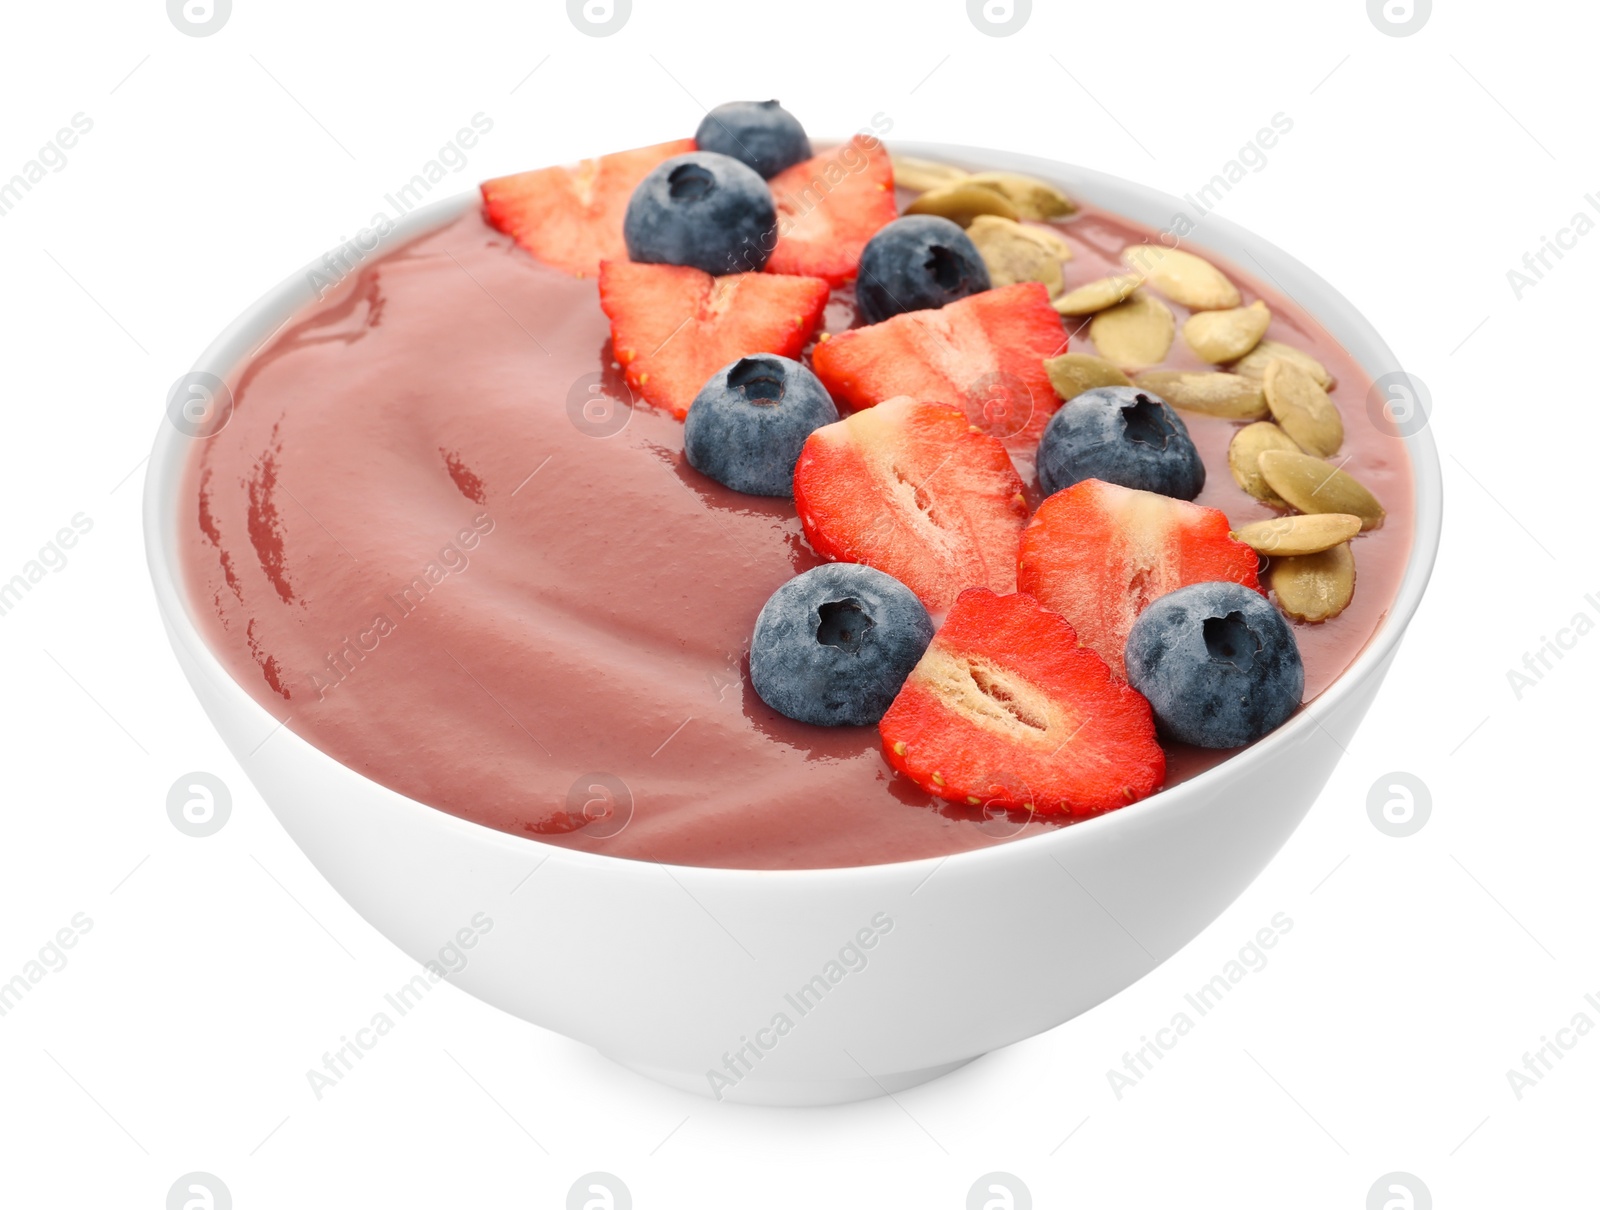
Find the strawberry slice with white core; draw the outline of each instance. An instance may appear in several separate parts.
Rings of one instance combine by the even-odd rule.
[[[608,260],[601,264],[599,283],[600,305],[612,322],[613,351],[630,385],[650,402],[683,419],[698,392],[712,375],[739,358],[768,352],[796,360],[820,321],[829,296],[829,285],[819,278],[750,273],[715,277],[695,268]]]
[[[1070,624],[1023,593],[999,596],[983,588],[964,591],[878,726],[889,763],[931,795],[975,807],[1018,809],[1044,815],[1090,816],[1128,805],[1160,788],[1165,776],[1165,756],[1157,741],[1150,707],[1141,695],[1117,678],[1099,656],[1080,644]]]
[[[1061,615],[1074,627],[1084,645],[1097,652],[1119,676],[1125,676],[1124,648],[1135,619],[1154,600],[1185,585],[1209,581],[1231,581],[1260,592],[1257,554],[1231,537],[1228,519],[1221,511],[1149,492],[1129,489],[1091,478],[1055,493],[1043,502],[1027,526],[1020,545],[1018,587]]]
[[[679,140],[588,159],[573,165],[548,167],[482,182],[485,219],[539,259],[577,277],[593,277],[602,259],[628,259],[622,220],[635,186],[653,169],[667,158],[694,150],[693,140]]]
[[[876,324],[836,334],[817,346],[812,358],[815,371],[841,409],[864,409],[897,395],[944,401],[964,410],[971,423],[1021,449],[1032,451],[1060,400],[1051,385],[1042,361],[1065,351],[1068,339],[1043,283],[1027,282],[985,291],[935,309],[911,311]]]
[[[794,500],[806,537],[817,553],[828,560],[868,564],[902,581],[931,612],[947,609],[963,589],[979,585],[1007,593],[1015,589],[1017,545],[1027,514],[1023,486],[1001,442],[973,427],[958,408],[904,398],[892,399],[814,431],[804,445],[794,473]]]
[[[862,250],[873,234],[897,217],[892,168],[887,151],[877,139],[859,135],[843,145],[788,168],[769,182],[777,209],[779,237],[765,268],[770,273],[819,276],[837,288],[855,279]]]

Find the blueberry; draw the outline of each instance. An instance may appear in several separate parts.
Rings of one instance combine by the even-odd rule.
[[[794,467],[806,438],[817,428],[840,419],[831,397],[812,371],[794,360],[765,354],[738,359],[714,374],[696,396],[685,419],[684,440],[687,462],[698,471],[736,491],[754,495],[791,497]]]
[[[633,191],[624,217],[624,235],[630,258],[637,262],[691,266],[715,274],[762,270],[776,241],[776,210],[769,188],[755,172],[735,159],[711,152],[698,151],[668,158],[651,171]]]
[[[745,164],[766,179],[812,156],[810,143],[800,122],[774,100],[763,102],[733,102],[720,105],[708,112],[696,130],[695,141],[698,149],[729,156]]]
[[[1047,423],[1038,448],[1037,463],[1040,485],[1047,495],[1089,478],[1185,500],[1194,500],[1205,484],[1205,467],[1181,419],[1161,397],[1136,387],[1100,387],[1081,393],[1059,408]]]
[[[751,683],[757,694],[776,711],[798,721],[827,726],[869,725],[879,722],[933,637],[933,624],[918,598],[897,579],[865,565],[840,563],[818,566],[787,581],[767,600],[756,622],[750,649]]]
[[[1124,648],[1128,682],[1149,700],[1159,731],[1174,740],[1207,748],[1232,748],[1254,742],[1285,722],[1299,705],[1304,687],[1304,669],[1292,629],[1275,606],[1257,592],[1232,582],[1204,582],[1183,587],[1153,601],[1135,621]]]
[[[946,218],[916,214],[898,219],[881,228],[866,244],[860,259],[856,294],[859,311],[869,324],[909,311],[940,308],[951,302],[990,289],[988,269],[971,240],[959,226]]]

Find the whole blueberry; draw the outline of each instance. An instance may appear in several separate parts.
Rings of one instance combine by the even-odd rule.
[[[630,258],[637,262],[691,266],[715,275],[762,270],[776,241],[776,209],[768,186],[756,173],[738,160],[711,152],[697,151],[665,159],[640,182],[631,195],[624,219],[624,236]]]
[[[881,228],[866,244],[860,258],[856,295],[859,312],[868,323],[876,323],[906,311],[941,308],[946,304],[989,289],[991,284],[986,265],[969,237],[955,222],[929,214],[902,217]]]
[[[1135,621],[1124,648],[1128,682],[1149,700],[1159,731],[1174,740],[1207,748],[1235,748],[1255,741],[1284,723],[1300,704],[1305,682],[1302,661],[1290,624],[1267,599],[1250,589],[1232,582],[1203,582],[1178,589],[1152,602]]]
[[[1047,495],[1090,478],[1186,500],[1194,500],[1205,484],[1205,468],[1182,420],[1165,401],[1153,393],[1134,387],[1111,386],[1092,389],[1074,397],[1056,411],[1046,426],[1038,447],[1037,464],[1041,488]]]
[[[750,647],[751,686],[770,707],[794,720],[824,726],[868,725],[879,722],[931,640],[934,632],[931,620],[917,597],[897,579],[866,565],[841,563],[818,566],[789,580],[770,597],[757,619]]]
[[[694,141],[700,150],[714,152],[737,159],[766,179],[812,156],[810,143],[800,122],[774,99],[763,102],[730,102],[711,109],[697,128]]]
[[[814,429],[839,420],[837,409],[823,385],[807,366],[777,355],[763,354],[738,359],[714,374],[696,396],[685,419],[684,441],[687,460],[696,470],[737,491],[754,495],[791,497],[794,467],[806,439]]]

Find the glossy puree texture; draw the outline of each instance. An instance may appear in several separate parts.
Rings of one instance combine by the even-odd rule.
[[[191,606],[212,647],[236,679],[285,726],[352,769],[423,803],[508,832],[619,857],[737,868],[831,868],[943,855],[1017,839],[1061,824],[984,814],[930,799],[894,775],[881,757],[875,728],[823,730],[779,717],[750,691],[744,651],[758,610],[775,587],[816,563],[789,502],[738,495],[696,474],[682,458],[682,423],[631,399],[614,363],[594,284],[541,265],[472,213],[364,267],[342,292],[296,318],[234,378],[235,412],[221,433],[194,443],[179,520]],[[1309,351],[1336,374],[1350,469],[1376,492],[1390,513],[1385,527],[1355,540],[1358,584],[1351,608],[1323,626],[1297,626],[1312,697],[1360,653],[1392,603],[1411,545],[1412,488],[1403,443],[1375,429],[1365,410],[1369,379],[1309,315],[1284,297],[1226,266],[1248,300],[1264,296],[1276,317],[1269,335]],[[1067,288],[1116,270],[1117,252],[1149,231],[1089,208],[1058,227],[1075,246]],[[1202,503],[1225,510],[1235,525],[1274,515],[1234,485],[1224,455],[1236,424],[1182,413],[1209,469]],[[1169,748],[1170,785],[1228,755]],[[831,331],[855,322],[847,289],[827,309]],[[1167,367],[1202,368],[1178,339]],[[1017,450],[1018,471],[1033,484],[1031,451]]]

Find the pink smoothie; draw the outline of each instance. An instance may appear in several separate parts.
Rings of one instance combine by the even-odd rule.
[[[239,682],[288,728],[357,772],[426,804],[510,833],[626,858],[733,868],[835,868],[943,855],[1015,840],[1062,824],[1001,817],[929,799],[884,763],[874,727],[824,730],[773,713],[749,688],[745,652],[756,615],[774,588],[816,563],[789,501],[738,495],[699,475],[684,463],[681,422],[642,403],[630,406],[593,283],[539,264],[473,213],[363,268],[348,289],[301,315],[238,374],[231,422],[193,449],[181,515],[183,556],[194,612],[211,645]],[[1402,442],[1374,428],[1365,410],[1369,379],[1307,312],[1227,265],[1247,301],[1264,297],[1275,316],[1269,336],[1311,352],[1331,370],[1348,435],[1341,457],[1388,507],[1388,523],[1354,541],[1359,583],[1352,606],[1327,624],[1296,626],[1312,698],[1359,654],[1391,606],[1412,544],[1412,484]],[[1146,229],[1090,208],[1059,226],[1078,254],[1066,267],[1069,287],[1113,271],[1122,246],[1152,237]],[[1182,413],[1209,469],[1201,503],[1224,510],[1235,525],[1275,515],[1235,486],[1224,456],[1236,423]],[[1228,755],[1170,748],[1169,785]],[[827,314],[831,331],[855,321],[849,291],[839,291]],[[1178,340],[1168,367],[1202,369]],[[1018,450],[1018,469],[1031,481],[1032,455]]]

